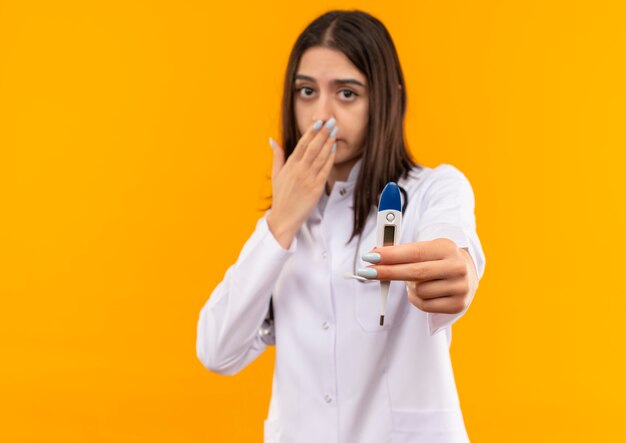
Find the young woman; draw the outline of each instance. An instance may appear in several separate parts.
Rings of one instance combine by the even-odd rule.
[[[468,441],[459,404],[449,353],[452,324],[467,311],[484,271],[485,259],[475,226],[473,189],[465,176],[452,165],[442,164],[434,168],[414,164],[406,147],[403,125],[407,100],[406,87],[394,44],[382,22],[362,11],[331,11],[314,20],[297,39],[287,65],[282,110],[282,145],[270,139],[274,153],[272,176],[272,205],[259,220],[255,230],[200,313],[197,332],[197,355],[206,368],[221,374],[235,374],[257,357],[270,344],[276,344],[276,358],[272,394],[265,430],[265,442],[419,442],[436,443]],[[403,222],[399,245],[375,248],[376,207],[382,190],[388,181],[396,181],[403,192]],[[380,287],[377,280],[391,280],[384,325],[379,325]]]

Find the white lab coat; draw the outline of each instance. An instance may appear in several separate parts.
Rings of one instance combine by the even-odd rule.
[[[236,260],[201,310],[197,328],[197,356],[206,368],[219,374],[235,374],[261,354],[267,346],[260,332],[272,296],[275,322],[276,358],[269,412],[264,427],[265,443],[383,443],[452,443],[469,441],[461,412],[449,354],[452,324],[464,314],[427,314],[408,302],[405,283],[397,281],[391,283],[384,326],[379,326],[380,295],[378,282],[364,284],[343,275],[353,272],[353,256],[357,253],[357,268],[369,265],[360,258],[376,244],[375,228],[376,210],[369,215],[358,252],[356,237],[346,246],[352,230],[352,205],[355,182],[361,163],[359,159],[345,182],[336,182],[326,203],[315,208],[287,250],[280,246],[268,228],[264,214]],[[441,237],[452,239],[460,248],[468,248],[480,279],[484,273],[485,259],[475,226],[473,190],[467,178],[452,165],[442,164],[434,168],[414,168],[408,178],[397,181],[408,192],[409,198],[401,229],[401,243],[430,240]]]

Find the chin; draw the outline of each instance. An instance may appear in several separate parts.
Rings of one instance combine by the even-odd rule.
[[[344,163],[352,161],[360,157],[362,153],[355,152],[351,150],[349,145],[348,145],[343,141],[337,143],[337,150],[335,156],[334,163],[335,165]]]

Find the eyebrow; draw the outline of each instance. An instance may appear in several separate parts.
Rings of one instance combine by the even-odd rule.
[[[347,78],[343,79],[334,79],[331,83],[336,85],[349,84],[357,85],[366,88],[366,85],[359,81],[353,78]],[[316,84],[316,80],[313,77],[301,74],[296,74],[296,80],[303,80],[310,81]]]

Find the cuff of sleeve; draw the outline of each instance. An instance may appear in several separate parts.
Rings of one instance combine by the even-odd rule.
[[[290,246],[287,250],[278,242],[269,228],[267,221],[267,216],[264,216],[261,221],[259,228],[266,232],[263,233],[270,238],[268,242],[274,250],[278,250],[289,254],[295,252],[297,245],[297,236],[293,238]]]
[[[465,314],[471,303],[471,299],[473,299],[473,293],[470,300],[470,301],[464,310],[459,313],[455,314],[437,313],[427,313],[427,321],[428,325],[429,335],[433,336],[435,334],[449,327],[461,317]]]

